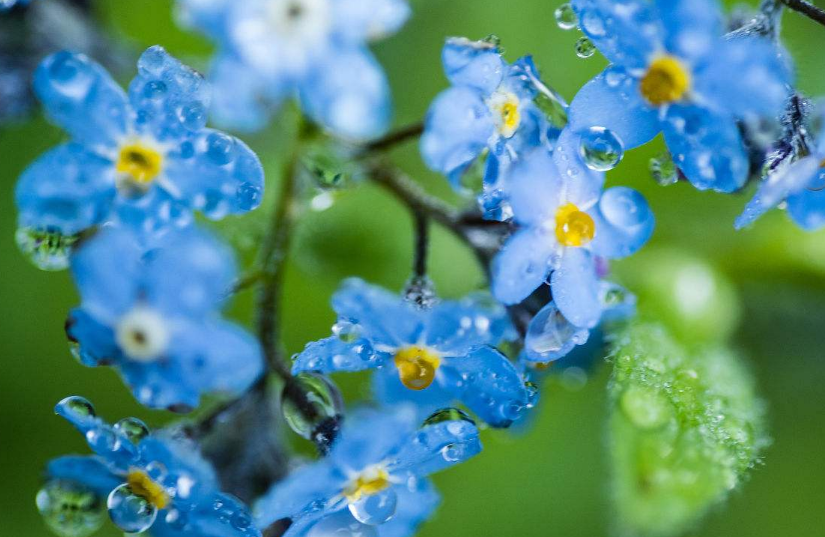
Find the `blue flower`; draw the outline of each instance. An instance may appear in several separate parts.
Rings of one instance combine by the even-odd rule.
[[[17,186],[16,197],[21,227],[60,232],[69,235],[106,222],[119,222],[144,232],[155,232],[190,223],[194,209],[213,219],[251,210],[261,202],[264,172],[255,154],[239,140],[217,131],[205,128],[208,88],[201,76],[171,57],[161,47],[152,47],[142,54],[138,64],[139,75],[130,84],[128,97],[101,67],[82,55],[60,52],[45,58],[35,73],[34,86],[49,118],[68,132],[73,140],[46,152],[24,172]]]
[[[11,9],[16,6],[24,6],[28,4],[31,0],[0,0],[0,12]]]
[[[720,11],[716,0],[619,0],[573,0],[572,5],[578,15],[580,27],[612,64],[581,89],[570,106],[570,127],[579,133],[593,126],[607,128],[620,138],[625,149],[643,145],[661,131],[677,165],[696,188],[730,192],[739,189],[747,179],[749,168],[748,156],[736,120],[778,117],[788,94],[786,85],[790,79],[789,67],[770,40],[756,37],[724,38]]]
[[[297,93],[305,112],[317,122],[344,137],[358,139],[374,137],[386,129],[391,113],[390,89],[382,69],[367,47],[368,42],[395,33],[408,18],[410,10],[405,0],[244,0],[179,0],[181,18],[186,25],[198,28],[217,42],[218,52],[213,62],[211,77],[217,90],[213,108],[214,116],[219,123],[247,130],[260,129],[267,123],[271,112],[285,98]]]
[[[442,55],[445,72],[452,85],[435,99],[427,115],[424,133],[421,140],[421,149],[424,160],[431,169],[447,175],[454,188],[461,190],[463,174],[480,156],[487,153],[483,195],[480,200],[489,218],[504,219],[508,216],[506,208],[506,171],[511,163],[536,148],[544,145],[557,134],[534,101],[541,92],[558,101],[557,96],[541,83],[531,57],[525,56],[512,65],[506,63],[496,45],[486,41],[471,41],[465,38],[452,38],[447,40]]]
[[[418,309],[398,295],[356,279],[346,281],[332,299],[333,308],[339,317],[334,336],[309,344],[295,359],[292,372],[317,371],[326,373],[375,369],[379,395],[385,403],[413,400],[421,407],[421,412],[426,413],[459,400],[490,425],[503,427],[511,423],[528,403],[528,393],[516,369],[493,345],[512,336],[512,328],[504,309],[496,305],[485,305],[473,296],[457,302],[449,301],[442,302],[429,309]]]
[[[747,205],[743,213],[736,220],[735,225],[738,230],[752,223],[763,214],[784,201],[787,203],[787,214],[803,229],[811,231],[821,228],[825,223],[825,167],[825,127],[820,132],[816,144],[810,149],[810,153],[791,163],[783,163],[762,182],[753,198]]]
[[[75,344],[75,355],[87,366],[110,365],[116,367],[139,401],[149,407],[182,410],[197,406],[200,394],[209,391],[240,393],[252,384],[262,372],[262,358],[258,342],[238,325],[221,319],[217,313],[236,274],[231,251],[208,235],[194,227],[165,235],[155,248],[147,252],[130,232],[118,228],[106,229],[79,248],[72,258],[72,271],[82,299],[81,306],[71,312],[67,321],[67,335]]]
[[[617,258],[629,255],[641,248],[651,235],[654,227],[654,217],[645,199],[636,191],[626,187],[614,187],[602,193],[604,175],[582,167],[576,152],[574,140],[576,136],[565,128],[552,155],[545,152],[535,153],[514,167],[511,176],[511,200],[515,221],[521,226],[511,237],[493,262],[493,295],[506,304],[519,303],[549,279],[554,302],[564,317],[577,327],[588,329],[597,325],[602,313],[601,289],[596,258]]]
[[[147,530],[156,537],[261,537],[246,506],[236,498],[220,492],[218,480],[210,464],[201,457],[196,446],[188,440],[159,433],[150,433],[145,424],[136,418],[126,418],[112,426],[95,416],[92,404],[80,397],[68,397],[57,405],[56,412],[70,422],[83,434],[94,456],[65,456],[50,461],[46,472],[49,479],[72,483],[91,491],[107,502],[111,519],[126,533],[135,533]]]
[[[413,533],[418,525],[427,518],[438,502],[438,497],[426,477],[430,474],[463,462],[481,451],[477,427],[458,410],[446,410],[420,427],[414,411],[408,407],[398,407],[395,412],[362,410],[349,416],[329,455],[325,458],[299,468],[271,489],[254,507],[259,527],[264,528],[282,518],[292,518],[292,524],[284,537],[316,537],[332,534],[334,529],[350,526],[376,526],[380,537],[405,537]],[[342,513],[348,512],[355,520]]]

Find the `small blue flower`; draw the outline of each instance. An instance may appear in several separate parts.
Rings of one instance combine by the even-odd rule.
[[[213,391],[240,393],[250,386],[262,372],[262,358],[258,342],[238,325],[221,319],[218,312],[235,276],[235,268],[230,250],[202,231],[192,228],[168,234],[150,251],[141,248],[134,235],[125,229],[106,229],[80,247],[71,260],[72,272],[82,300],[81,306],[71,312],[67,321],[67,335],[76,345],[75,352],[80,362],[87,366],[110,365],[116,367],[139,401],[148,407],[182,410],[197,406],[201,393]]]
[[[0,12],[8,10],[16,6],[24,6],[29,4],[30,0],[0,0]]]
[[[506,171],[511,164],[535,148],[542,146],[557,135],[534,101],[540,92],[551,92],[540,81],[531,57],[523,57],[510,66],[506,63],[496,45],[486,41],[471,41],[465,38],[452,38],[447,40],[442,53],[444,68],[452,87],[440,94],[432,104],[426,118],[426,128],[421,140],[421,151],[426,164],[432,169],[447,175],[454,188],[461,190],[463,173],[483,154],[488,151],[481,203],[490,218],[505,219],[509,214],[500,206],[506,203]]]
[[[22,175],[17,186],[16,197],[21,227],[71,234],[108,222],[119,222],[144,232],[156,232],[190,223],[194,209],[213,219],[251,210],[260,203],[263,189],[263,170],[255,154],[239,140],[215,130],[205,128],[208,88],[202,77],[170,56],[161,47],[152,47],[142,54],[138,64],[139,75],[130,84],[128,96],[99,65],[82,55],[60,52],[45,58],[35,73],[34,86],[49,118],[68,132],[73,140],[49,151],[32,164]]]
[[[213,62],[211,77],[217,89],[212,109],[217,122],[240,129],[257,130],[266,125],[272,111],[287,97],[297,94],[305,112],[315,120],[335,133],[348,138],[361,139],[374,137],[386,129],[391,114],[390,89],[382,69],[367,47],[368,43],[396,32],[408,18],[411,9],[404,0],[206,0],[179,0],[181,18],[185,25],[198,28],[218,43],[218,52]]]
[[[644,144],[661,131],[677,165],[696,188],[730,192],[739,189],[746,181],[749,169],[748,156],[736,120],[779,117],[788,94],[787,85],[791,77],[786,61],[769,40],[756,37],[724,38],[720,11],[716,0],[573,0],[572,5],[578,16],[580,27],[612,64],[581,89],[570,106],[570,127],[579,133],[591,127],[605,127],[617,135],[626,150]]]
[[[295,360],[292,372],[317,371],[324,373],[378,369],[375,379],[378,394],[385,403],[414,400],[425,414],[459,400],[490,425],[504,427],[514,420],[527,403],[527,394],[522,380],[513,365],[493,345],[512,337],[512,328],[504,308],[497,305],[487,305],[472,296],[458,302],[448,301],[439,303],[430,309],[418,309],[400,296],[356,279],[346,281],[332,299],[333,308],[339,317],[334,336],[309,344]]]
[[[94,409],[88,401],[80,397],[68,397],[57,405],[56,412],[70,422],[83,434],[94,456],[65,456],[50,461],[46,472],[49,479],[74,483],[92,491],[108,504],[110,517],[122,530],[130,534],[148,530],[154,537],[261,537],[246,506],[236,498],[220,492],[218,480],[210,464],[201,457],[196,446],[185,439],[159,433],[150,433],[145,424],[136,418],[126,418],[112,426],[95,416]]]
[[[616,258],[628,256],[643,246],[653,233],[654,217],[645,199],[636,191],[626,187],[614,187],[602,193],[604,175],[584,168],[579,161],[573,141],[577,136],[565,128],[553,153],[537,152],[514,167],[511,176],[511,201],[515,220],[520,226],[493,262],[493,295],[505,304],[514,304],[523,300],[549,279],[555,304],[566,319],[576,327],[588,329],[597,325],[602,313],[601,290],[596,258]]]
[[[413,409],[401,406],[391,413],[373,410],[361,410],[349,416],[329,455],[325,458],[301,467],[271,489],[254,507],[259,527],[264,528],[282,518],[292,518],[292,524],[284,537],[318,537],[331,534],[333,529],[356,525],[376,526],[380,537],[405,537],[413,533],[418,525],[426,519],[437,504],[439,498],[426,478],[430,474],[461,463],[481,451],[478,428],[458,410],[446,410],[436,418],[429,420],[420,428]],[[348,511],[355,521],[341,514]]]
[[[752,223],[770,209],[786,201],[788,215],[803,229],[813,231],[825,225],[825,167],[825,127],[820,131],[817,142],[808,154],[791,163],[784,163],[761,183],[754,197],[747,205],[743,213],[736,220],[735,225],[738,230]]]

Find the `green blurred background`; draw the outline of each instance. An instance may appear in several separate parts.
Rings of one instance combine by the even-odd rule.
[[[752,229],[734,233],[732,223],[748,196],[699,193],[684,183],[662,188],[650,178],[646,163],[663,148],[660,141],[630,153],[608,179],[611,185],[626,184],[644,191],[657,215],[658,228],[645,254],[616,267],[640,291],[642,311],[660,312],[687,344],[700,343],[732,333],[733,343],[747,355],[769,409],[770,430],[774,440],[762,466],[724,508],[716,510],[694,534],[704,536],[821,536],[825,534],[825,412],[825,359],[825,235],[800,233],[779,210],[763,219]],[[80,393],[94,402],[100,414],[112,420],[134,414],[157,426],[171,416],[140,408],[111,369],[85,369],[70,358],[63,332],[64,315],[78,301],[67,274],[39,272],[15,249],[13,189],[19,172],[40,153],[63,139],[63,134],[38,116],[27,123],[0,128],[0,305],[0,535],[20,537],[48,536],[33,503],[47,459],[66,452],[86,452],[82,438],[52,413],[53,404],[64,396]],[[605,536],[610,525],[605,430],[607,367],[599,363],[585,384],[569,377],[552,377],[544,386],[535,426],[519,433],[485,431],[486,450],[480,457],[435,479],[445,498],[437,514],[420,532],[420,536]],[[393,83],[398,126],[421,119],[431,99],[446,86],[438,57],[444,37],[499,35],[510,60],[532,52],[547,82],[568,98],[606,63],[598,54],[586,61],[575,56],[572,45],[580,34],[557,29],[553,17],[558,0],[413,0],[414,16],[399,34],[374,46]],[[308,341],[327,335],[333,318],[327,300],[343,276],[358,275],[397,290],[409,275],[411,240],[409,214],[388,195],[368,184],[337,194],[331,209],[304,213],[288,272],[285,311],[286,346],[296,352]],[[201,68],[211,48],[207,42],[174,26],[170,0],[100,0],[94,3],[98,21],[114,38],[127,40],[136,51],[156,43]],[[791,12],[785,16],[783,38],[797,63],[799,87],[813,96],[825,91],[825,70],[821,69],[825,29]],[[431,261],[432,274],[443,296],[458,296],[483,284],[471,255],[447,233],[436,230]],[[682,268],[700,263],[717,281],[703,311],[680,313],[672,287]],[[289,143],[277,120],[270,132],[246,138],[265,162],[270,182],[277,182],[278,163]],[[425,170],[413,144],[396,152],[397,161],[432,192],[454,199],[443,179]],[[250,258],[264,213],[221,225]],[[250,296],[242,296],[233,304],[232,313],[246,322],[251,316]],[[343,384],[354,398],[364,392],[349,378]],[[99,535],[118,535],[110,524]]]

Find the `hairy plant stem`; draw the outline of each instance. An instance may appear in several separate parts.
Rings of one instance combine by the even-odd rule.
[[[805,0],[781,0],[779,1],[790,9],[800,13],[812,20],[824,26],[825,26],[825,10],[824,10]]]
[[[361,152],[362,155],[375,154],[385,152],[413,139],[420,137],[424,130],[424,122],[418,122],[413,124],[403,127],[391,132],[384,136],[365,145]]]

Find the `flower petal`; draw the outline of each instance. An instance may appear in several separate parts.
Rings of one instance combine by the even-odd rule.
[[[113,474],[105,460],[97,456],[82,456],[70,455],[53,459],[47,464],[46,472],[49,478],[70,481],[86,487],[92,490],[101,497],[107,497],[112,490],[123,483],[123,478]]]
[[[446,42],[442,52],[442,60],[446,75],[453,86],[468,86],[488,95],[497,89],[504,77],[506,65],[497,47],[491,43],[484,41],[474,41],[464,38],[450,38]]]
[[[551,288],[554,301],[563,315],[574,325],[584,328],[592,328],[599,322],[602,309],[598,294],[599,284],[594,261],[592,254],[584,248],[568,247],[563,253],[560,265],[553,273],[551,277]]]
[[[437,371],[435,381],[425,389],[419,390],[412,390],[404,386],[400,380],[398,368],[393,364],[375,370],[372,376],[372,389],[375,400],[384,405],[393,405],[406,404],[413,405],[418,418],[422,421],[439,409],[450,406],[456,398],[454,386],[448,385],[442,371]]]
[[[508,241],[493,261],[492,270],[492,293],[500,301],[506,304],[514,304],[526,298],[546,280],[557,245],[555,238],[545,232],[532,228],[527,228],[515,233]]]
[[[736,219],[735,224],[737,230],[751,224],[763,214],[790,196],[801,197],[805,195],[804,190],[818,173],[820,168],[819,159],[814,156],[808,156],[782,168],[772,174],[764,181],[760,185],[755,195],[747,204],[743,213]],[[796,207],[800,200],[795,200]]]
[[[277,108],[287,92],[279,79],[265,78],[260,72],[249,67],[235,57],[228,54],[217,55],[213,62],[209,74],[209,80],[213,89],[213,96],[210,112],[214,124],[234,131],[253,132],[261,130],[269,124],[272,114],[272,110]]]
[[[363,408],[348,414],[346,423],[335,442],[328,457],[339,467],[360,471],[372,465],[397,459],[410,443],[410,438],[415,432],[418,424],[415,410],[406,406],[397,406],[392,413],[374,409]],[[388,464],[388,472],[393,473],[392,464]]]
[[[404,0],[361,0],[357,2],[335,2],[332,7],[333,11],[333,19],[337,24],[338,34],[351,42],[361,42],[378,39],[395,33],[404,25],[411,13],[410,5]]]
[[[388,354],[376,352],[368,340],[362,338],[352,342],[345,342],[337,336],[334,336],[317,341],[308,343],[302,352],[296,356],[292,368],[293,374],[310,371],[329,373],[346,371],[351,372],[374,368],[384,363],[388,357]]]
[[[581,140],[581,135],[566,127],[560,134],[553,151],[553,158],[562,178],[561,198],[562,203],[571,202],[580,207],[590,207],[599,199],[605,180],[605,174],[591,169],[585,165],[579,151]]]
[[[407,438],[402,447],[388,463],[388,471],[392,474],[411,473],[419,477],[423,477],[450,467],[460,463],[479,453],[482,448],[477,427],[472,421],[462,420],[449,420],[423,426],[411,439]]]
[[[716,54],[715,47],[719,38],[723,32],[723,21],[718,0],[692,0],[688,1],[656,0],[655,5],[665,33],[665,46],[669,52],[681,58],[694,59],[710,54]]]
[[[284,518],[290,518],[303,512],[312,504],[316,502],[325,502],[341,492],[346,483],[346,477],[333,465],[329,459],[323,459],[317,462],[307,464],[290,473],[286,478],[272,486],[268,492],[255,503],[254,509],[258,527],[266,527],[278,520]]]
[[[539,226],[547,220],[552,219],[561,202],[560,197],[564,183],[553,156],[544,150],[537,150],[527,158],[517,163],[512,169],[509,175],[509,181],[510,203],[512,207],[514,219],[521,224]]]
[[[68,316],[65,327],[67,336],[70,340],[78,345],[76,357],[84,365],[89,366],[108,365],[113,363],[121,356],[121,352],[115,341],[115,335],[112,327],[103,324],[82,308],[74,308]]]
[[[187,524],[184,530],[166,521],[166,516],[158,516],[150,531],[152,537],[179,537],[183,535],[195,535],[199,537],[261,537],[261,531],[254,525],[252,517],[245,504],[231,495],[220,493],[214,493],[210,497],[196,503],[193,509],[187,513]]]
[[[639,250],[651,237],[655,226],[655,219],[653,213],[644,197],[636,190],[626,187],[614,187],[604,192],[597,206],[593,212],[596,232],[591,248],[594,253],[602,257],[611,258],[617,258],[629,256]]]
[[[818,180],[815,184],[799,193],[792,195],[787,198],[788,205],[787,210],[789,215],[799,226],[808,231],[814,231],[821,228],[825,223],[825,191],[821,189],[825,183],[825,172],[820,171],[818,175]]]
[[[422,523],[428,520],[440,502],[440,496],[430,480],[426,479],[416,479],[413,484],[396,485],[395,489],[398,496],[397,508],[394,515],[391,519],[380,526],[380,537],[411,537]]]
[[[496,345],[506,338],[514,338],[515,332],[506,309],[496,302],[488,295],[480,293],[468,296],[458,301],[442,301],[428,311],[427,326],[424,333],[424,340],[427,346],[446,354],[464,354],[468,348],[487,344]]]

